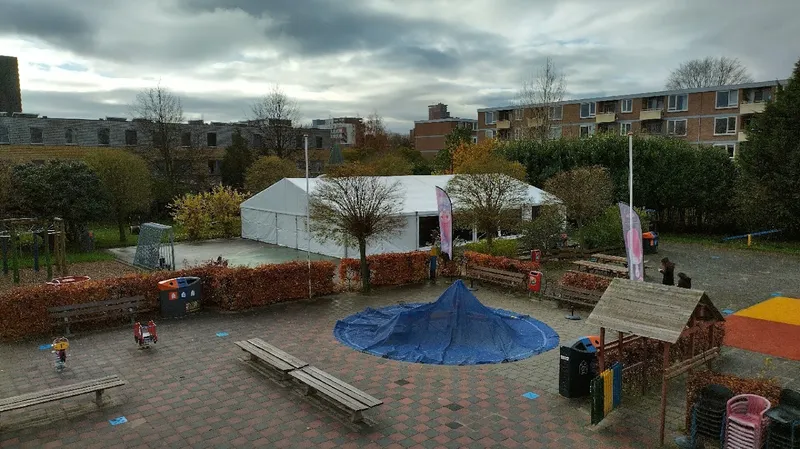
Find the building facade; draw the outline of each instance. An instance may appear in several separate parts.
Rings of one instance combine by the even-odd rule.
[[[337,144],[342,148],[348,148],[357,147],[363,142],[364,128],[363,118],[358,117],[339,117],[327,119],[316,119],[312,121],[312,128],[330,130],[332,143]]]
[[[421,152],[423,157],[430,158],[435,157],[437,153],[445,148],[446,136],[452,132],[455,128],[466,128],[472,130],[473,142],[477,142],[477,137],[478,121],[474,119],[470,119],[455,117],[451,117],[447,109],[447,105],[439,104],[429,106],[429,119],[423,120],[415,121],[414,125],[414,129],[410,131],[410,137],[415,149]],[[439,118],[430,118],[431,117],[441,117]]]
[[[15,112],[22,112],[21,90],[18,66],[18,60],[16,57],[0,55],[0,112],[11,114]]]
[[[551,105],[545,116],[549,116],[551,138],[572,138],[589,137],[599,132],[611,132],[626,135],[631,132],[643,135],[655,135],[675,137],[692,143],[718,146],[726,149],[730,157],[734,157],[739,144],[747,139],[743,130],[754,114],[763,111],[767,101],[771,99],[779,84],[786,81],[767,81],[744,84],[580,99],[564,101]],[[478,109],[478,139],[494,138],[512,140],[521,138],[526,127],[539,125],[529,122],[529,112],[537,107],[506,106],[502,107]],[[543,114],[533,114],[543,118]]]

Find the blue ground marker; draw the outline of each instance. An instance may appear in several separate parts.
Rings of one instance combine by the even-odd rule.
[[[722,258],[719,256],[711,256],[711,258],[716,260]]]
[[[52,344],[43,344],[38,347],[39,350],[48,350],[52,348]]]
[[[723,309],[722,312],[723,315],[729,315],[734,313],[734,310],[728,309]]]
[[[122,416],[109,420],[109,423],[113,426],[115,426],[126,423],[127,421],[127,419],[123,416]]]
[[[782,292],[774,292],[769,295],[772,297],[778,297],[783,295]]]
[[[216,335],[218,337],[225,337],[229,335],[227,332],[217,332]]]
[[[527,392],[522,395],[524,397],[532,400],[538,398],[539,396],[538,394],[531,392]]]

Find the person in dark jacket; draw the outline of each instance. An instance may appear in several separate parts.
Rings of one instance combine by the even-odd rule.
[[[675,285],[674,280],[674,274],[675,264],[665,257],[661,261],[661,267],[659,270],[663,275],[662,284],[667,285]]]
[[[677,286],[681,288],[691,289],[691,278],[686,275],[685,273],[681,272],[679,273],[678,274],[678,282]]]

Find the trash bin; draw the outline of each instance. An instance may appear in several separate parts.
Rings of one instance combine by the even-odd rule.
[[[598,375],[598,366],[596,349],[595,345],[600,341],[597,337],[582,337],[571,346],[561,346],[560,351],[559,374],[559,394],[567,398],[575,398],[588,396],[590,392],[590,388],[591,380]]]
[[[656,254],[658,251],[658,234],[655,232],[646,232],[642,234],[643,244],[643,250],[644,254]]]
[[[202,287],[199,277],[180,277],[162,281],[157,284],[160,291],[159,296],[161,308],[161,316],[165,318],[179,318],[198,310],[200,306]]]

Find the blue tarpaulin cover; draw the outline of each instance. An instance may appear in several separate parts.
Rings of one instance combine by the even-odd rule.
[[[510,362],[530,357],[558,346],[559,336],[551,327],[529,316],[484,306],[459,279],[433,303],[401,304],[378,309],[369,308],[337,322],[334,331],[334,336],[343,343],[358,350],[382,357],[403,361],[430,364],[455,365],[465,365]]]

